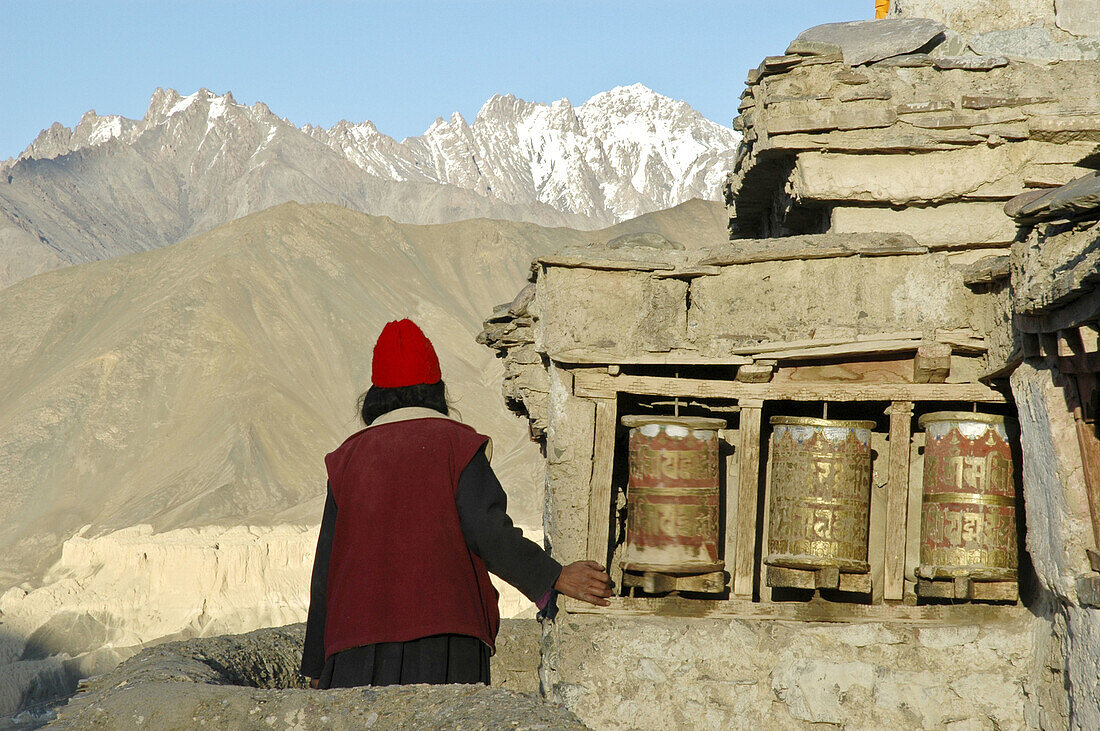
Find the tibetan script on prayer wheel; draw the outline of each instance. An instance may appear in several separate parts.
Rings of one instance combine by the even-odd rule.
[[[624,416],[621,423],[630,428],[626,539],[623,568],[629,571],[660,572],[682,574],[721,571],[723,567],[718,550],[720,530],[719,505],[719,443],[717,430],[725,426],[724,420],[696,417],[658,417]]]
[[[1011,450],[1003,416],[964,412],[936,412],[921,416],[919,423],[926,433],[921,531],[920,562],[915,574],[922,579],[944,579],[965,576],[978,581],[1016,580],[1017,574],[1017,539],[1015,485]]]
[[[774,428],[771,441],[772,473],[767,564],[778,567],[811,570],[834,567],[845,573],[865,573],[870,570],[867,558],[871,471],[870,431],[875,422],[775,416],[770,421]]]

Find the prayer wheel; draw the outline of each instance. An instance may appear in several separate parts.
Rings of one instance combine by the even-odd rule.
[[[622,565],[627,571],[679,574],[699,574],[722,571],[724,563],[719,557],[720,514],[718,429],[724,428],[726,421],[711,418],[660,416],[624,416],[621,423],[629,429],[629,474],[627,490],[626,542]]]
[[[868,573],[868,528],[870,512],[871,455],[870,436],[874,421],[847,421],[797,417],[775,416],[769,421],[774,426],[771,442],[772,468],[767,565],[806,570],[834,568],[844,573]]]
[[[1008,441],[1004,417],[970,412],[936,412],[921,416],[918,424],[926,432],[921,530],[920,563],[916,570],[917,577],[931,580],[964,577],[979,581],[1012,581],[1017,579],[1017,540],[1015,484],[1011,449]]]

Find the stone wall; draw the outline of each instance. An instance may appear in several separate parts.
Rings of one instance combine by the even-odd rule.
[[[539,260],[526,293],[488,322],[483,341],[502,352],[513,382],[505,390],[546,441],[546,538],[560,561],[601,555],[589,545],[590,502],[611,471],[596,453],[605,445],[615,379],[651,379],[636,389],[693,377],[699,400],[731,393],[723,380],[747,383],[811,383],[809,398],[830,401],[830,380],[863,386],[863,377],[894,385],[917,382],[910,339],[951,345],[951,368],[943,393],[965,384],[982,401],[980,378],[1008,394],[1008,373],[1020,418],[1028,562],[1023,561],[1022,603],[1014,606],[916,606],[873,598],[870,607],[826,600],[786,601],[763,586],[763,568],[756,576],[759,602],[740,595],[725,601],[621,597],[605,612],[567,601],[555,620],[544,624],[540,673],[543,690],[595,728],[703,727],[1100,728],[1100,612],[1100,584],[1085,552],[1095,548],[1081,457],[1061,375],[1020,332],[1023,322],[1082,310],[1081,295],[1091,296],[1085,319],[1100,333],[1097,279],[1100,183],[1093,173],[1100,134],[1100,61],[1045,62],[1100,54],[1077,2],[964,3],[898,0],[895,19],[815,28],[750,72],[738,122],[746,138],[727,192],[733,237],[729,245],[698,252],[581,246]],[[909,515],[919,512],[920,434],[911,442]],[[920,530],[911,526],[905,558],[908,568]],[[1074,347],[1053,337],[1053,357]],[[923,13],[952,27],[914,19]]]
[[[890,16],[925,18],[936,20],[961,33],[969,35],[994,30],[1001,30],[1032,25],[1054,25],[1056,21],[1055,0],[890,0]],[[1063,13],[1066,6],[1074,3],[1063,1]],[[1086,3],[1075,3],[1079,6]]]
[[[1092,476],[1082,454],[1082,440],[1095,439],[1095,402],[1089,404],[1088,384],[1095,381],[1098,343],[1089,335],[1100,330],[1100,296],[1097,291],[1097,269],[1100,253],[1100,181],[1094,172],[1044,195],[1023,195],[1005,207],[1022,227],[1019,239],[1013,246],[1011,280],[1016,342],[1027,357],[1012,373],[1011,381],[1020,423],[1023,458],[1023,483],[1029,526],[1027,546],[1041,584],[1052,607],[1052,630],[1063,657],[1068,716],[1074,728],[1100,728],[1100,600],[1096,590],[1100,581],[1087,552],[1099,550],[1088,493],[1090,480],[1097,480],[1094,466]],[[1087,420],[1085,433],[1079,433],[1075,412]]]
[[[1095,58],[1100,49],[1100,5],[1094,0],[891,0],[890,17],[927,18],[941,22],[960,36],[955,43],[967,42],[976,51],[985,53],[988,49],[1011,56],[1041,60],[1077,60],[1090,57]]]
[[[972,615],[969,619],[938,626],[916,626],[899,623],[812,623],[743,619],[569,616],[550,625],[544,640],[543,682],[551,700],[564,704],[592,728],[818,728],[827,726],[849,729],[914,728],[1063,728],[1065,720],[1049,685],[1060,677],[1060,668],[1049,669],[1048,624],[1021,608],[1008,619],[999,611],[996,620]]]
[[[1062,650],[1069,719],[1075,729],[1100,729],[1100,610],[1079,604],[1076,587],[1077,578],[1090,570],[1085,550],[1095,548],[1081,458],[1073,418],[1067,408],[1066,394],[1059,385],[1060,375],[1040,363],[1025,362],[1013,373],[1012,384],[1017,406],[1024,449],[1023,472],[1024,494],[1029,525],[1027,548],[1044,589],[1049,592],[1052,605],[1052,631]]]
[[[535,348],[564,363],[575,353],[598,353],[609,358],[684,350],[720,358],[736,347],[765,341],[810,339],[817,330],[843,331],[858,336],[897,331],[923,331],[931,335],[937,329],[970,329],[981,334],[990,330],[996,313],[988,295],[975,293],[964,282],[965,269],[978,257],[974,252],[931,252],[907,236],[865,234],[807,236],[768,240],[733,240],[728,246],[666,255],[659,269],[620,250],[592,247],[568,249],[543,261],[532,306],[539,314],[535,327]],[[494,346],[509,353],[506,362],[542,370],[543,365],[507,340],[495,340]]]
[[[989,53],[978,55],[947,42],[941,25],[884,20],[813,28],[799,39],[790,45],[787,55],[771,57],[750,72],[734,126],[745,131],[743,152],[730,178],[727,200],[731,207],[731,229],[739,236],[776,236],[821,232],[904,231],[931,248],[1005,247],[1014,239],[1015,228],[997,205],[1025,191],[1060,186],[1082,175],[1100,135],[1100,61],[1084,61],[1046,65]]]

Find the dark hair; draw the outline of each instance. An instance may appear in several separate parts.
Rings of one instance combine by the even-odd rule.
[[[381,415],[396,409],[410,407],[421,407],[435,410],[445,415],[449,415],[444,382],[441,380],[432,384],[421,384],[401,387],[385,388],[372,385],[359,399],[358,410],[365,425],[369,425]]]

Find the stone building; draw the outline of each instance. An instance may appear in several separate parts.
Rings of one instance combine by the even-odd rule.
[[[572,249],[536,260],[528,287],[489,317],[482,339],[506,360],[505,398],[530,424],[546,455],[545,536],[563,562],[588,557],[610,566],[618,591],[607,609],[565,600],[542,631],[542,691],[594,727],[803,727],[1100,728],[1100,444],[1097,440],[1100,298],[1094,291],[1100,244],[1100,51],[1087,3],[896,1],[891,19],[814,27],[749,73],[737,122],[746,138],[727,190],[732,240],[716,249],[654,239]],[[716,417],[721,491],[715,534],[718,571],[704,576],[630,568],[631,432],[621,417]],[[788,419],[866,425],[869,469],[855,478],[866,496],[862,526],[842,538],[863,543],[865,569],[806,568],[775,561],[775,544],[789,528],[775,506],[787,489],[789,464],[777,465],[779,431]],[[944,576],[929,569],[925,461],[933,461],[932,426],[943,412],[1007,423],[1015,480],[959,458],[959,485],[985,486],[1001,478],[1018,497],[950,497],[1015,513],[1017,529],[997,536],[1019,567],[1012,579],[975,572]],[[979,535],[983,509],[953,516]]]

